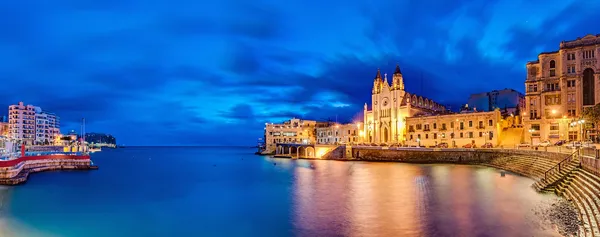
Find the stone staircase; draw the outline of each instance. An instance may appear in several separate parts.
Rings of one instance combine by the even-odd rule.
[[[516,156],[510,156],[502,157],[494,159],[487,164],[486,165],[501,169],[506,170],[536,179],[541,179],[544,175],[545,172],[558,164],[560,162],[549,159],[532,156],[514,155]]]
[[[600,218],[600,178],[593,174],[580,168],[577,168],[572,171],[562,180],[557,184],[556,189],[557,194],[564,196],[568,200],[572,201],[579,210],[580,214],[580,219],[584,225],[580,229],[579,236],[600,236],[599,222]]]
[[[558,163],[554,166],[544,172],[544,175],[540,177],[540,179],[533,184],[534,189],[540,192],[556,192],[556,186],[566,177],[579,166],[579,160],[577,152],[574,152]]]

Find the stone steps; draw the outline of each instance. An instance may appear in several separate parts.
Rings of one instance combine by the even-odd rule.
[[[600,231],[598,228],[598,207],[597,205],[589,194],[579,182],[576,177],[570,186],[569,189],[573,190],[580,198],[579,200],[583,202],[583,206],[588,217],[590,226],[593,234],[593,236],[600,236]]]
[[[580,212],[580,221],[582,221],[582,228],[580,228],[580,232],[582,232],[579,236],[585,236],[585,237],[589,236],[593,237],[593,233],[591,230],[589,217],[586,212],[586,208],[581,204],[583,203],[577,195],[572,192],[568,189],[565,189],[565,190],[564,194],[567,199],[572,201]],[[581,229],[583,229],[583,232],[582,231]]]
[[[541,179],[534,183],[533,187],[538,191],[556,192],[556,187],[560,182],[560,181],[577,168],[578,164],[578,160],[574,160],[568,164],[558,172],[549,173],[547,177],[542,176]]]

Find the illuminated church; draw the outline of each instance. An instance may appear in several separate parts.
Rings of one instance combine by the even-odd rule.
[[[443,113],[446,111],[445,107],[427,98],[406,92],[405,90],[403,78],[399,65],[397,65],[390,86],[386,73],[382,79],[379,68],[374,79],[372,94],[372,100],[370,110],[365,102],[364,108],[364,134],[363,141],[366,143],[375,143],[379,144],[384,143],[388,144],[397,143],[404,143],[406,140],[406,117],[410,117],[422,115],[431,115]]]

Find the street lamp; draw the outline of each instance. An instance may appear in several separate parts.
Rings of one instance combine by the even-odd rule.
[[[536,130],[532,128],[528,130],[530,134],[530,144],[533,149],[533,132],[537,131]]]
[[[580,140],[583,141],[583,124],[585,124],[585,120],[581,119],[577,121],[573,121],[570,125],[572,126],[570,127],[575,127],[579,125],[580,127]]]

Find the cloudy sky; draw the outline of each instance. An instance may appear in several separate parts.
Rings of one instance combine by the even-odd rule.
[[[63,132],[79,127],[78,122],[83,116],[88,121],[86,130],[114,134],[120,143],[128,145],[253,145],[260,136],[265,122],[280,122],[293,116],[308,119],[351,121],[370,99],[372,81],[377,69],[391,74],[397,62],[401,66],[408,91],[426,96],[453,107],[466,102],[469,94],[510,87],[523,92],[526,60],[535,60],[539,52],[556,50],[560,41],[600,33],[600,1],[582,0],[514,0],[436,1],[390,0],[384,1],[328,0],[249,1],[231,0],[210,1],[196,0],[57,0],[51,1],[34,0],[30,1],[0,1],[0,108],[22,101],[61,115]]]

